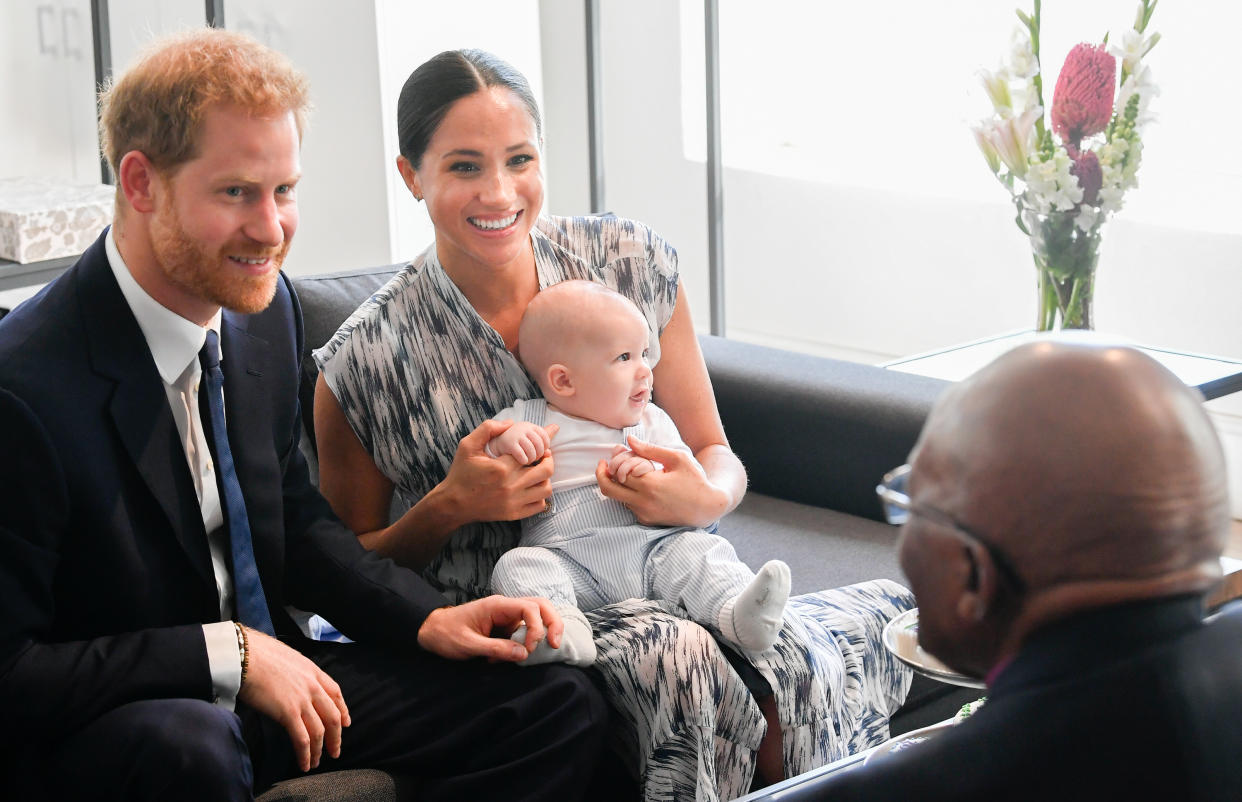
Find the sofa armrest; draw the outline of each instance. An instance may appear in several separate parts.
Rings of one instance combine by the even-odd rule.
[[[747,468],[752,491],[879,520],[883,517],[874,489],[883,474],[905,461],[935,400],[950,383],[873,366],[814,356],[705,335],[699,337],[729,443]]]

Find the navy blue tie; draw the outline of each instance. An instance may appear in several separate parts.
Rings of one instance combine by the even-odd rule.
[[[219,360],[218,336],[214,331],[208,330],[205,344],[198,354],[207,383],[207,398],[209,410],[211,437],[220,490],[231,544],[233,576],[237,613],[241,623],[270,635],[275,634],[258,572],[244,499],[229,445],[224,412],[223,377]]]

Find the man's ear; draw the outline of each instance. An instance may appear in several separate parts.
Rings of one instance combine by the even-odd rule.
[[[564,365],[555,363],[548,367],[546,374],[548,387],[559,397],[566,398],[573,396],[576,392],[569,369]]]
[[[963,544],[962,559],[968,563],[966,576],[963,588],[956,605],[957,616],[965,622],[975,624],[981,623],[995,605],[999,588],[999,579],[997,567],[990,554],[982,544],[972,542]]]
[[[407,187],[416,200],[421,201],[423,197],[423,194],[417,172],[408,159],[404,155],[399,155],[396,160],[397,167]]]
[[[119,163],[117,179],[122,193],[130,207],[140,213],[151,213],[158,208],[158,193],[163,189],[164,181],[145,154],[140,151],[134,150],[125,154]]]

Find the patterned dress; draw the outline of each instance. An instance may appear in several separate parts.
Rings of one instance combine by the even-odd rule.
[[[440,266],[433,245],[359,308],[315,356],[324,377],[361,442],[396,489],[401,504],[412,505],[446,477],[460,439],[515,399],[538,397],[538,388],[495,330],[482,319]],[[596,635],[598,672],[618,716],[617,746],[640,781],[645,800],[725,800],[747,792],[766,725],[753,697],[711,636],[672,604],[645,600],[630,600],[597,609],[588,615]],[[788,777],[880,742],[888,736],[888,717],[903,701],[912,675],[879,645],[884,623],[913,604],[911,593],[895,582],[879,580],[791,599],[779,642],[756,659],[755,668],[775,689]],[[676,303],[678,276],[675,250],[643,224],[615,218],[540,217],[531,234],[540,289],[570,278],[601,282],[633,300],[648,320],[651,364],[660,359],[659,337]],[[518,542],[518,526],[508,521],[471,524],[455,532],[425,572],[428,579],[457,602],[488,594],[490,572],[499,556]]]

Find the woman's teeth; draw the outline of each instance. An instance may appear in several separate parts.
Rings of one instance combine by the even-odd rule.
[[[476,218],[468,218],[469,222],[476,227],[486,230],[496,230],[505,228],[511,225],[516,221],[519,214],[515,213],[507,217],[491,220],[487,220]]]

